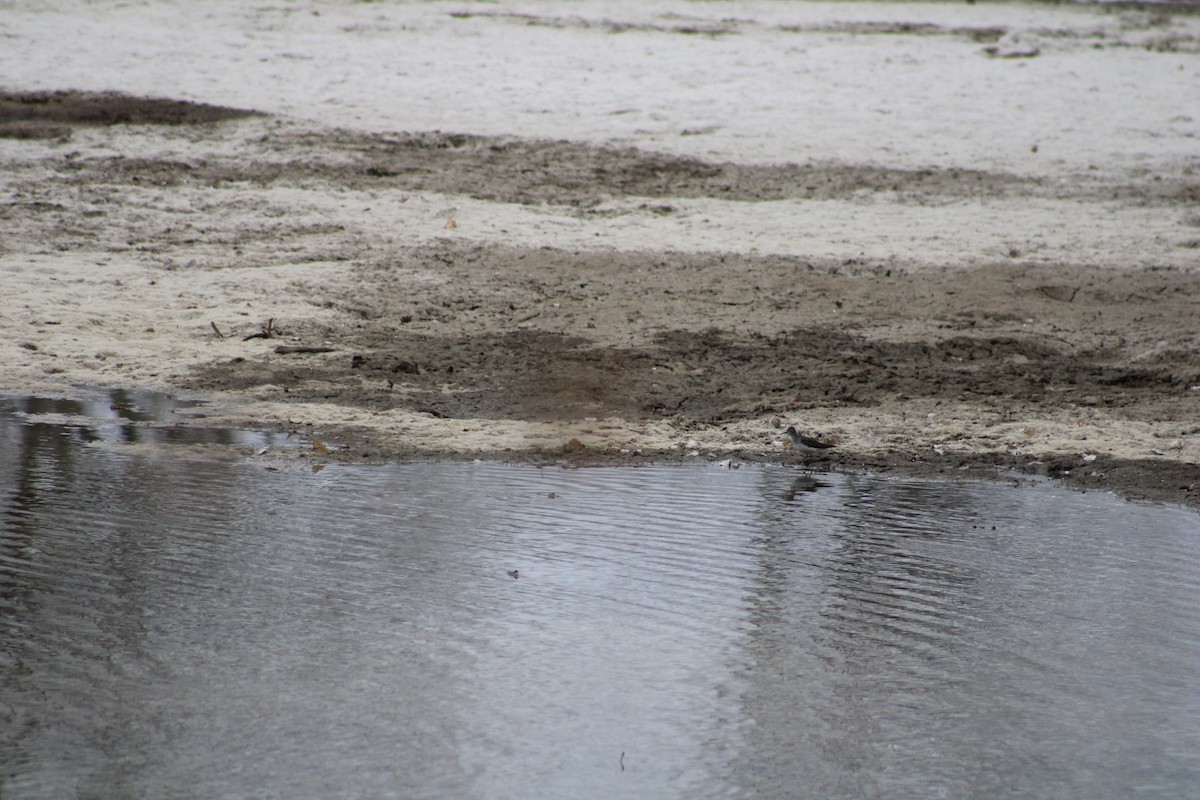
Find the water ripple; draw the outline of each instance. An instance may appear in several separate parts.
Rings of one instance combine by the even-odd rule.
[[[1057,490],[806,475],[781,467],[566,470],[489,464],[419,465],[271,473],[243,461],[155,457],[82,447],[41,431],[22,457],[0,455],[0,756],[15,796],[203,794],[523,797],[698,796],[1184,796],[1200,782],[1200,527],[1194,514]]]

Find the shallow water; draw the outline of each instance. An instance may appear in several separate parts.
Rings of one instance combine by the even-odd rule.
[[[70,398],[58,397],[0,397],[0,419],[26,422],[16,437],[25,442],[46,439],[67,447],[86,443],[155,444],[202,444],[287,447],[296,443],[284,434],[202,426],[199,422],[205,415],[203,402],[182,400],[158,392],[84,388],[84,396]],[[28,443],[21,449],[31,449]]]
[[[91,446],[73,430],[0,413],[0,796],[9,797],[758,797],[1191,797],[1200,791],[1200,517],[1191,512],[1042,487],[922,482],[801,473],[788,467],[567,469],[457,463],[271,472],[249,459],[197,457],[192,451]]]

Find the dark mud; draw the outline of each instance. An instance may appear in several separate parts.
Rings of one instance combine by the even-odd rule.
[[[180,100],[136,97],[115,92],[97,93],[74,91],[41,92],[0,92],[0,138],[36,139],[69,137],[73,125],[106,126],[122,124],[163,125],[189,125],[204,124],[255,116],[256,112]]]
[[[819,161],[800,164],[734,164],[575,142],[435,132],[382,134],[345,131],[312,132],[283,130],[264,134],[236,158],[149,159],[122,155],[83,159],[67,153],[45,164],[52,174],[37,179],[89,184],[122,183],[168,187],[240,183],[368,190],[432,191],[500,202],[576,207],[584,215],[605,201],[616,197],[705,198],[752,202],[791,199],[832,200],[884,194],[896,202],[923,204],[969,199],[1026,197],[1130,202],[1163,207],[1200,203],[1200,174],[1188,169],[1177,175],[1133,174],[1120,181],[1083,175],[1068,181],[959,168],[902,169]],[[52,92],[0,93],[0,138],[68,138],[74,126],[148,125],[177,126],[205,125],[262,115],[258,112],[180,100],[132,97],[121,93]],[[673,213],[668,202],[655,207],[656,213]]]
[[[280,353],[209,367],[191,389],[250,388],[270,384],[284,386],[299,400],[336,399],[373,409],[403,407],[440,417],[559,421],[601,416],[635,418],[667,415],[712,425],[756,414],[786,414],[812,407],[868,407],[916,398],[938,398],[996,406],[1019,403],[1025,408],[1076,406],[1115,409],[1178,397],[1185,403],[1189,387],[1200,383],[1200,366],[1190,352],[1165,353],[1144,366],[1116,363],[1111,350],[1073,352],[1036,338],[954,336],[938,342],[894,342],[820,328],[793,330],[779,336],[738,336],[722,330],[661,333],[650,346],[628,348],[598,347],[576,337],[533,330],[455,337],[412,334],[365,325],[341,337],[341,355]],[[302,324],[288,331],[304,340],[328,341],[333,333],[326,329],[307,331]]]
[[[756,22],[734,16],[715,21],[683,16],[669,20],[635,23],[604,18],[590,18],[579,16],[552,16],[518,12],[496,11],[450,13],[452,18],[463,20],[481,19],[500,20],[517,25],[558,29],[596,30],[611,34],[634,32],[676,34],[714,38],[738,34],[759,26]],[[962,37],[974,42],[989,44],[997,41],[1012,29],[1004,26],[946,26],[932,23],[850,20],[845,21],[779,25],[772,30],[785,33],[863,36],[943,36]],[[1125,25],[1130,28],[1160,28],[1169,25],[1172,15],[1191,16],[1200,13],[1200,3],[1184,0],[1180,2],[1106,2],[1101,5],[1105,13],[1126,15]],[[1039,36],[1050,38],[1077,38],[1094,40],[1094,48],[1126,46],[1122,43],[1107,41],[1104,36],[1060,29],[1042,28],[1034,31]]]
[[[269,353],[209,365],[197,371],[188,388],[205,391],[279,386],[293,400],[335,402],[378,411],[401,408],[445,419],[584,421],[590,419],[669,420],[683,431],[761,417],[795,418],[808,409],[887,410],[915,400],[951,407],[970,406],[1015,424],[1072,410],[1082,427],[1095,409],[1137,420],[1185,420],[1194,414],[1200,377],[1191,324],[1200,319],[1200,276],[1171,270],[1128,272],[1001,266],[975,272],[944,270],[904,273],[870,265],[832,267],[790,258],[700,254],[577,253],[498,247],[418,247],[386,264],[363,267],[352,294],[316,289],[322,303],[336,305],[356,320],[342,327],[286,322],[288,342],[331,344],[335,353]],[[1130,496],[1196,503],[1197,466],[1185,462],[1106,459],[1081,464],[1078,453],[1036,462],[1018,454],[934,455],[925,447],[861,454],[837,450],[821,461],[827,467],[994,476],[1006,468],[1063,478],[1084,487],[1121,489]],[[394,269],[399,263],[461,279],[417,289]],[[359,454],[413,456],[341,431]],[[576,459],[624,463],[629,457],[591,451],[566,454]],[[678,452],[646,453],[639,458],[678,459]],[[1179,433],[1200,433],[1199,421]]]
[[[813,200],[851,199],[882,192],[904,203],[925,204],[967,199],[1024,197],[1131,201],[1143,205],[1168,206],[1200,202],[1200,175],[1131,175],[1126,182],[1082,178],[1069,182],[958,168],[901,169],[825,162],[772,165],[742,165],[651,153],[631,148],[597,147],[577,142],[491,137],[440,132],[386,135],[337,132],[268,134],[256,142],[253,158],[170,160],[118,157],[81,160],[65,157],[55,166],[59,179],[87,183],[114,181],[166,187],[207,186],[243,182],[261,186],[281,184],[367,190],[429,191],[524,205],[548,204],[578,208],[581,214],[606,212],[596,207],[613,198],[632,197],[693,199],[704,198],[750,202],[796,199]],[[669,214],[675,210],[667,203],[655,206],[656,213]]]

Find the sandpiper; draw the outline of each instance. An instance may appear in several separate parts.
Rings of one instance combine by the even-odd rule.
[[[817,439],[805,436],[799,434],[794,426],[789,426],[785,432],[790,439],[794,449],[807,454],[812,454],[817,453],[835,446],[834,444],[823,442]]]

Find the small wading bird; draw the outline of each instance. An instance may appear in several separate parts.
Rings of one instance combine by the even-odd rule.
[[[785,432],[791,441],[792,448],[806,454],[815,454],[827,449],[835,447],[835,444],[823,442],[817,439],[805,436],[799,434],[794,426],[789,426]]]

